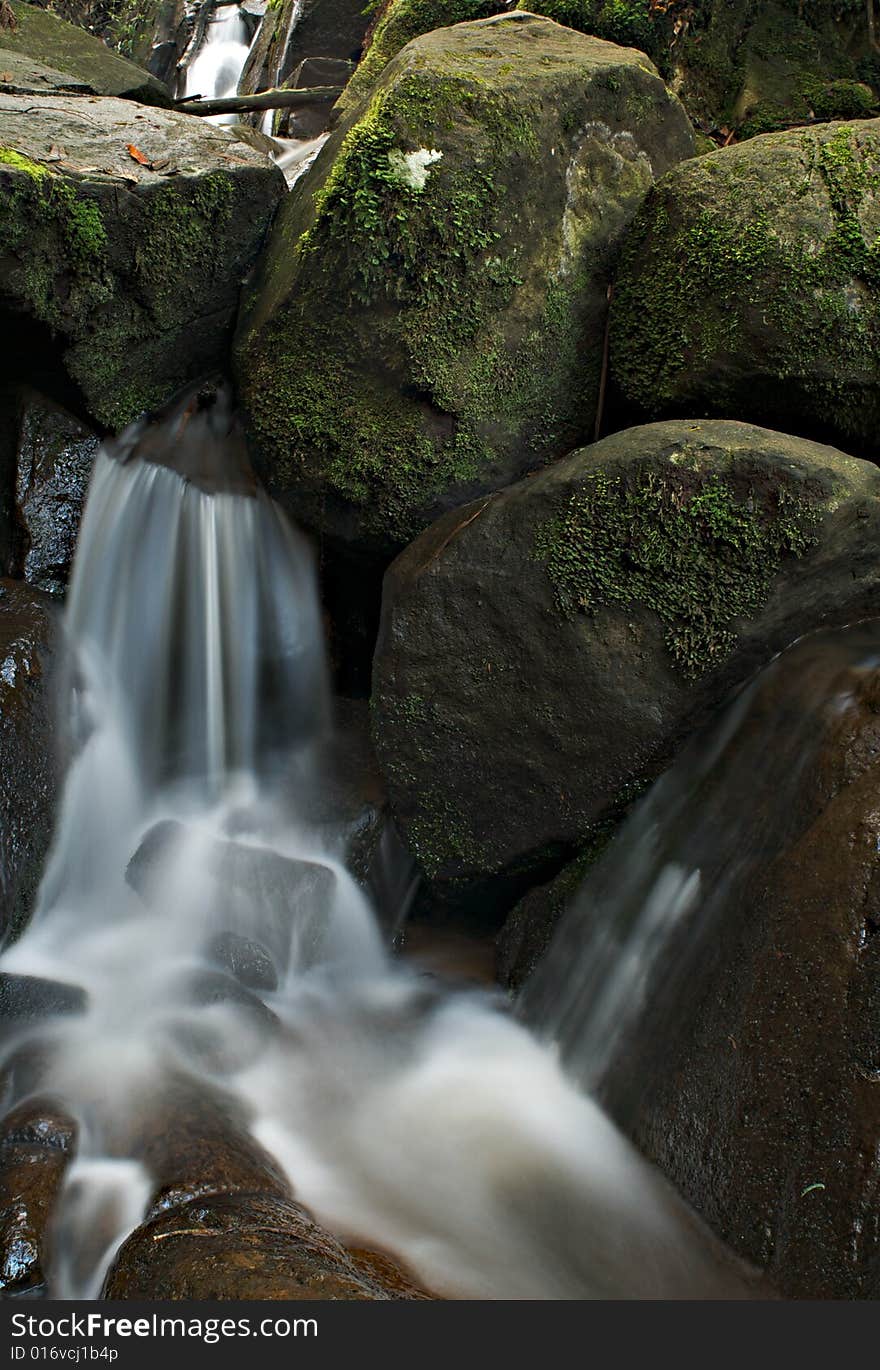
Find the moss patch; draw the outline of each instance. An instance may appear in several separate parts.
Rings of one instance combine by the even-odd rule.
[[[546,565],[559,609],[567,616],[598,613],[602,608],[641,604],[655,612],[665,625],[666,644],[679,670],[692,679],[722,662],[734,644],[733,620],[755,616],[766,601],[770,584],[784,557],[803,555],[815,541],[821,511],[819,505],[794,493],[781,481],[771,487],[735,472],[723,476],[705,468],[697,457],[682,452],[662,472],[650,465],[621,476],[600,471],[588,474],[560,514],[544,523],[536,532],[535,556]]]

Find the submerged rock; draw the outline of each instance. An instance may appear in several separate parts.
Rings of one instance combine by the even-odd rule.
[[[595,418],[611,265],[621,235],[655,175],[694,152],[692,132],[682,109],[644,56],[565,30],[549,21],[520,13],[439,30],[410,42],[386,67],[371,101],[348,114],[282,209],[258,276],[246,292],[236,351],[240,389],[270,489],[301,521],[374,556],[394,551],[445,508],[508,483],[586,436]]]
[[[14,936],[29,917],[48,847],[58,791],[60,762],[57,753],[50,670],[56,648],[54,619],[46,598],[15,581],[1,580],[0,585],[0,938]]]
[[[7,0],[15,19],[15,26],[0,29],[0,50],[8,50],[13,56],[31,59],[45,66],[75,78],[93,95],[129,98],[148,105],[167,106],[171,104],[171,93],[156,77],[107,48],[105,44],[79,26],[69,23],[39,5]],[[5,62],[5,52],[0,52],[0,67]]]
[[[518,485],[448,515],[425,532],[389,568],[374,673],[374,738],[401,833],[436,888],[484,893],[488,876],[507,898],[572,856],[595,835],[597,822],[621,809],[641,782],[657,773],[684,739],[736,686],[797,636],[824,623],[844,623],[876,608],[880,578],[875,550],[880,529],[880,474],[875,467],[823,446],[740,423],[660,423],[616,434],[557,463]]]
[[[830,438],[860,452],[878,455],[880,420],[880,281],[877,244],[880,239],[880,120],[772,134],[702,157],[674,170],[655,187],[633,224],[622,254],[611,311],[610,342],[611,375],[628,403],[652,418],[681,413],[729,415]]]
[[[0,95],[0,228],[0,321],[29,343],[8,359],[12,377],[39,384],[29,372],[61,368],[67,385],[78,393],[80,409],[100,428],[116,430],[187,383],[222,368],[242,278],[255,261],[285,185],[281,171],[230,131],[180,113],[145,108],[128,101],[60,95],[47,102],[36,99],[23,114],[20,97]]]
[[[729,1246],[766,1271],[769,1281],[788,1297],[823,1299],[877,1298],[880,1287],[880,1239],[876,1220],[877,1140],[880,1130],[880,851],[878,803],[880,772],[880,627],[876,621],[845,633],[819,635],[795,646],[761,679],[739,731],[693,794],[680,819],[686,845],[701,845],[700,894],[691,921],[673,941],[648,988],[646,1011],[610,1067],[603,1091],[613,1113]],[[768,777],[760,767],[770,748],[774,753]],[[776,756],[790,757],[783,775]]]

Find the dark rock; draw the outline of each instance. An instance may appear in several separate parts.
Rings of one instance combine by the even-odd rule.
[[[150,105],[167,106],[171,104],[171,94],[161,82],[139,67],[111,51],[98,39],[37,5],[8,0],[16,21],[15,28],[4,28],[0,37],[0,46],[14,55],[28,58],[75,78],[87,86],[89,94],[126,98]],[[0,67],[5,59],[0,53]]]
[[[722,422],[657,424],[620,433],[552,465],[532,478],[440,520],[400,556],[387,573],[382,628],[374,662],[373,733],[400,832],[436,889],[473,895],[485,906],[489,878],[514,896],[593,840],[596,822],[617,813],[736,685],[798,636],[820,625],[848,622],[877,608],[880,474],[875,467],[825,447],[746,425]]]
[[[44,1286],[51,1239],[51,1221],[75,1139],[76,1127],[70,1119],[37,1099],[20,1106],[0,1123],[0,1297],[13,1297]]]
[[[770,1282],[788,1297],[820,1299],[876,1298],[880,1289],[880,1237],[875,1223],[880,1120],[880,919],[877,794],[880,781],[880,627],[876,622],[845,633],[819,635],[792,648],[759,682],[744,720],[706,778],[694,785],[677,821],[678,842],[669,859],[700,866],[700,897],[692,918],[674,939],[649,986],[646,1009],[609,1069],[603,1092],[613,1112],[727,1244],[767,1272]]]
[[[63,591],[69,578],[80,523],[95,454],[99,443],[97,436],[66,411],[32,392],[25,395],[20,413],[17,471],[17,507],[23,544],[21,566],[23,578],[41,590],[57,594]]]
[[[246,289],[236,348],[239,385],[264,476],[278,500],[332,543],[377,559],[399,548],[441,511],[509,482],[586,438],[595,421],[611,265],[621,236],[654,177],[694,151],[693,136],[684,112],[643,55],[576,34],[544,20],[520,13],[439,30],[410,42],[385,68],[372,99],[348,113],[283,205],[259,272]]]
[[[184,385],[223,368],[242,278],[255,261],[285,185],[281,171],[234,133],[183,114],[137,106],[129,101],[58,95],[49,102],[34,100],[23,114],[22,98],[0,94],[0,228],[0,323],[29,343],[7,359],[9,376],[46,389],[43,372],[58,368],[77,401],[75,408],[101,429],[119,429],[143,411],[156,407]]]
[[[288,89],[307,89],[325,86],[345,87],[355,69],[352,62],[329,57],[308,57],[299,63],[285,84]],[[301,139],[313,139],[327,129],[330,116],[329,106],[325,103],[318,103],[296,109],[277,111],[274,130],[277,136]]]
[[[59,785],[59,761],[56,751],[53,703],[50,674],[55,648],[55,622],[43,596],[13,581],[0,581],[0,937],[16,935],[31,912],[50,837]]]
[[[611,310],[610,339],[611,374],[627,403],[652,419],[674,414],[735,416],[839,443],[864,455],[880,455],[880,381],[876,362],[880,343],[880,294],[875,259],[880,223],[880,193],[875,171],[880,156],[880,120],[775,133],[700,158],[670,172],[647,198],[624,245]]]
[[[209,946],[209,954],[229,971],[242,986],[255,990],[275,991],[278,986],[278,976],[275,964],[268,952],[258,943],[231,931],[226,931],[213,938]]]
[[[123,1244],[107,1275],[103,1295],[107,1299],[318,1300],[368,1300],[427,1298],[386,1257],[354,1255],[313,1222],[305,1210],[291,1201],[258,1195],[223,1195],[193,1202],[160,1216],[139,1229]]]
[[[31,976],[22,976],[0,971],[0,1022],[8,1024],[34,1020],[51,1016],[82,1013],[86,1009],[87,995],[81,987]]]
[[[357,61],[369,21],[360,0],[280,0],[278,7],[268,12],[253,43],[239,83],[239,92],[245,94],[285,85],[305,59],[328,59],[350,63]]]

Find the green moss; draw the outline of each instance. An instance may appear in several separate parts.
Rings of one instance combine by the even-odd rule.
[[[48,169],[43,166],[11,148],[0,148],[0,163],[22,172],[39,182],[49,175]]]
[[[543,15],[567,27],[623,46],[636,48],[648,54],[663,69],[668,68],[668,41],[671,35],[672,27],[667,15],[668,6],[655,5],[648,0],[534,0],[520,0],[517,8]]]
[[[807,414],[854,437],[865,432],[863,375],[880,354],[880,238],[866,230],[867,209],[880,192],[880,138],[842,125],[828,137],[799,132],[799,155],[751,166],[745,158],[755,144],[735,154],[718,153],[699,162],[701,181],[680,201],[674,175],[658,187],[638,216],[624,250],[612,322],[612,356],[626,393],[654,414],[673,411],[694,377],[713,374],[712,412],[738,411],[743,398],[723,359],[731,355],[743,361],[755,348],[750,332],[755,318],[761,319],[760,368],[777,378],[774,393],[763,396],[755,379],[748,400],[768,407],[788,399],[778,383],[808,378],[806,392],[797,392]],[[817,181],[833,213],[831,230],[818,239],[812,226],[815,211],[805,207],[804,231],[797,233],[799,199],[815,206]],[[773,199],[783,204],[787,186],[791,201],[783,211],[769,205],[763,178],[773,168]],[[684,171],[683,189],[695,172]]]
[[[755,615],[765,602],[773,576],[786,556],[799,557],[813,544],[822,509],[818,503],[792,491],[782,477],[773,484],[755,479],[731,467],[721,475],[695,455],[684,451],[661,470],[647,463],[626,474],[589,473],[558,515],[546,521],[536,533],[535,555],[546,566],[560,611],[566,615],[595,614],[604,608],[643,605],[656,613],[665,626],[666,644],[679,670],[692,678],[721,663],[735,642],[734,620]]]

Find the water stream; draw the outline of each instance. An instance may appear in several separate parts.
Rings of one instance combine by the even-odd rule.
[[[695,1297],[741,1294],[740,1274],[674,1193],[561,1068],[556,1050],[531,1034],[499,997],[426,979],[391,956],[369,902],[343,866],[345,834],[319,817],[322,746],[332,723],[313,570],[306,546],[254,482],[227,403],[204,405],[190,398],[156,423],[135,425],[97,458],[65,613],[71,663],[61,718],[75,748],[36,914],[25,936],[0,958],[0,970],[80,985],[88,997],[83,1012],[28,1025],[5,1049],[40,1051],[46,1087],[77,1118],[80,1142],[60,1205],[51,1292],[77,1298],[97,1294],[113,1251],[143,1216],[154,1181],[137,1148],[138,1121],[175,1081],[223,1089],[243,1107],[254,1136],[283,1164],[298,1197],[333,1231],[390,1249],[441,1296],[492,1298]],[[228,946],[245,947],[267,970],[261,988],[243,991],[229,970]]]

